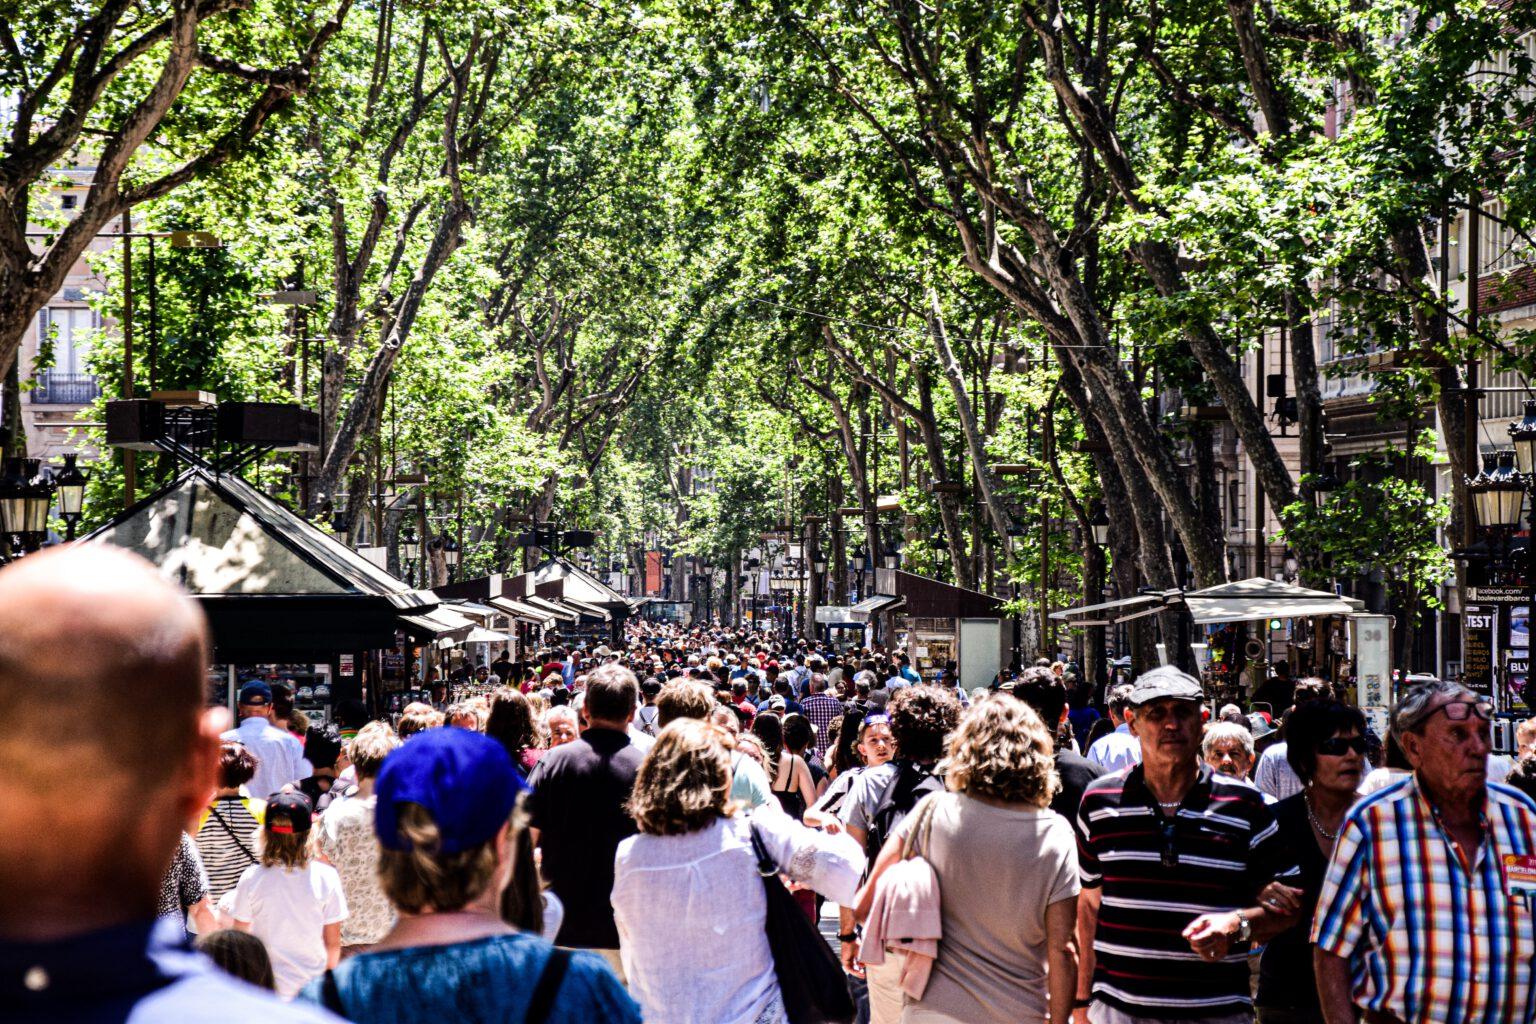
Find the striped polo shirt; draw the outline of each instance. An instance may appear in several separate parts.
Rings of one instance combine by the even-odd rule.
[[[1350,960],[1355,1004],[1368,1010],[1385,1012],[1409,1024],[1524,1021],[1536,1019],[1532,978],[1536,944],[1532,907],[1520,890],[1521,874],[1530,879],[1529,863],[1504,859],[1536,855],[1536,802],[1511,787],[1490,782],[1482,817],[1483,839],[1468,861],[1459,855],[1414,775],[1358,801],[1346,816],[1322,888],[1311,936],[1319,948]]]
[[[1255,907],[1260,890],[1275,879],[1294,881],[1299,872],[1280,839],[1275,819],[1258,789],[1216,773],[1202,762],[1197,779],[1175,814],[1165,817],[1145,782],[1141,764],[1094,780],[1085,791],[1077,821],[1081,885],[1101,889],[1100,911],[1093,944],[1096,960],[1092,997],[1137,1017],[1195,1020],[1251,1012],[1247,948],[1233,948],[1222,961],[1207,961],[1193,951],[1181,932],[1199,915]]]

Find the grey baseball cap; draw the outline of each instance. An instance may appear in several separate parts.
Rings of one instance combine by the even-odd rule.
[[[1128,702],[1134,707],[1161,699],[1173,699],[1200,702],[1204,696],[1202,685],[1188,674],[1172,666],[1165,665],[1149,670],[1136,679]]]

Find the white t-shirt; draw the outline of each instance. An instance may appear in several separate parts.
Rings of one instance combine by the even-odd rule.
[[[263,942],[271,959],[278,995],[290,1000],[307,982],[326,971],[327,955],[323,937],[324,926],[345,920],[348,912],[339,874],[332,866],[312,861],[304,870],[253,865],[243,873],[235,889],[233,914],[237,921],[248,924],[250,932]]]

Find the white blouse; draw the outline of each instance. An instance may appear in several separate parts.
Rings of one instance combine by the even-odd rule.
[[[782,1019],[777,981],[765,932],[766,901],[746,818],[722,819],[697,832],[676,836],[635,835],[621,842],[616,853],[612,902],[629,989],[642,1006],[647,1024],[754,1024]],[[846,833],[830,835],[805,827],[769,803],[751,816],[770,856],[781,872],[840,904],[851,904],[866,861],[860,848]]]

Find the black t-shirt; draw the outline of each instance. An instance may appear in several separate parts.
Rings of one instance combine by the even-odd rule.
[[[1051,801],[1050,809],[1071,821],[1075,820],[1085,790],[1090,783],[1106,773],[1105,768],[1070,750],[1059,750],[1055,756],[1055,762],[1061,781],[1061,788]]]
[[[556,940],[559,945],[578,948],[617,949],[618,938],[610,897],[614,881],[614,859],[618,843],[638,831],[625,809],[643,756],[623,732],[592,727],[578,740],[551,750],[542,757],[528,779],[533,791],[528,798],[532,826],[540,830],[543,873],[564,906],[565,916]]]
[[[1328,862],[1313,834],[1303,793],[1284,799],[1273,805],[1279,836],[1285,848],[1300,868],[1299,881],[1291,880],[1287,883],[1302,889],[1302,914],[1298,923],[1269,941],[1261,960],[1256,1002],[1260,1006],[1321,1013],[1314,972],[1309,932],[1316,909]]]
[[[502,660],[496,660],[489,667],[490,672],[496,675],[503,683],[507,683],[511,682],[510,678],[513,668],[513,662]]]

